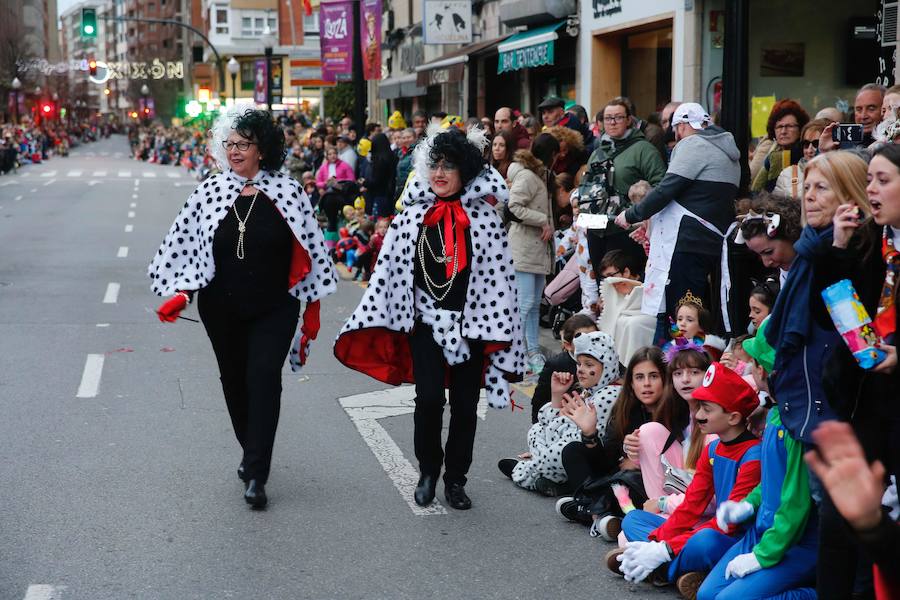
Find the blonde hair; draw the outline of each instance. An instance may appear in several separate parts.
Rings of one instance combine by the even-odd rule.
[[[643,200],[650,192],[652,187],[647,180],[640,180],[629,186],[628,195],[629,201],[633,204],[637,204]]]
[[[569,153],[581,153],[584,149],[584,144],[582,135],[578,132],[568,127],[558,126],[553,126],[546,130],[559,142],[566,142]]]
[[[805,180],[812,171],[818,170],[834,191],[838,199],[838,204],[849,203],[855,204],[867,219],[871,213],[871,208],[866,194],[867,178],[867,162],[857,154],[849,151],[834,151],[821,154],[809,161],[804,172]]]

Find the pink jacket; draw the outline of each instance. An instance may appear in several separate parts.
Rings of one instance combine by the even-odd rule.
[[[344,161],[338,159],[335,164],[335,173],[337,181],[343,181],[347,180],[351,181],[355,180],[353,169]],[[316,184],[320,191],[324,191],[326,187],[326,183],[329,178],[329,163],[325,160],[316,175]]]

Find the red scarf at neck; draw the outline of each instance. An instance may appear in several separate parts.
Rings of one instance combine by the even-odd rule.
[[[444,252],[447,257],[457,257],[457,273],[461,272],[467,265],[467,255],[465,237],[465,229],[469,227],[470,222],[468,217],[461,205],[460,194],[446,198],[437,197],[436,204],[425,213],[424,224],[430,227],[443,223]],[[454,269],[453,259],[445,264],[447,278],[452,277]]]

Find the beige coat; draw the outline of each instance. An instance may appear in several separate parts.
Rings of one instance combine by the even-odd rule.
[[[508,234],[515,270],[529,273],[548,274],[552,273],[553,257],[552,239],[546,242],[541,240],[542,227],[546,224],[552,226],[552,210],[546,184],[537,174],[517,162],[513,162],[508,169],[509,195],[509,211],[522,222],[510,222]]]

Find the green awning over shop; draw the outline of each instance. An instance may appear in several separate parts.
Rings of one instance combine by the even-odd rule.
[[[557,30],[564,25],[564,20],[554,24],[518,33],[510,37],[498,46],[499,57],[498,62],[498,74],[528,68],[554,64],[554,54],[555,42],[558,38]]]

